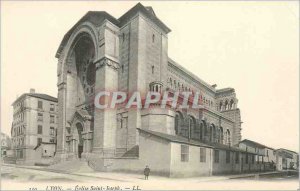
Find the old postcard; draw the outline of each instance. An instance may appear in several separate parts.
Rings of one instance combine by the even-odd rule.
[[[80,191],[103,190],[109,191],[130,190],[297,190],[299,173],[299,1],[6,1],[1,1],[1,190],[45,190],[49,191],[72,190]]]

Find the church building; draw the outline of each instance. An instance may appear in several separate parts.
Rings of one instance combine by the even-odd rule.
[[[216,85],[210,85],[168,57],[168,34],[172,30],[159,19],[151,7],[146,7],[139,3],[117,19],[104,11],[90,11],[79,20],[65,35],[55,55],[58,60],[57,70],[58,104],[57,150],[55,158],[56,162],[60,162],[78,159],[86,161],[92,169],[103,171],[134,171],[139,172],[147,165],[151,168],[151,172],[168,176],[187,176],[208,175],[248,171],[252,170],[251,164],[246,163],[247,151],[236,147],[241,139],[241,117],[235,90],[231,88],[217,89]],[[149,91],[163,92],[167,91],[171,94],[180,91],[199,92],[202,107],[198,109],[162,108],[158,104],[148,109],[126,108],[119,105],[115,108],[106,110],[95,108],[94,99],[98,91],[123,91],[129,94],[136,91],[145,94]]]

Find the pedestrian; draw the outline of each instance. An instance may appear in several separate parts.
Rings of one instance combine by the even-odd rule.
[[[144,170],[145,180],[148,180],[148,178],[150,171],[150,167],[149,169],[148,164]]]

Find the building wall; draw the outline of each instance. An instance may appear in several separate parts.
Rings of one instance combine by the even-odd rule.
[[[54,102],[30,96],[24,96],[24,98],[19,100],[13,105],[14,109],[14,116],[12,130],[12,142],[14,151],[17,158],[17,164],[34,164],[35,160],[36,160],[34,148],[38,145],[38,138],[40,138],[42,142],[49,142],[51,141],[56,142],[57,115],[57,108],[58,110],[57,102]],[[43,102],[42,108],[38,108],[38,100]],[[40,124],[42,127],[42,133],[38,133],[38,127]],[[50,111],[50,104],[54,104],[54,111]],[[54,123],[50,122],[50,115],[54,117]],[[50,134],[50,127],[53,127],[53,134]],[[38,117],[38,113],[42,114],[44,117]],[[21,118],[19,117],[21,114]]]
[[[188,161],[181,161],[181,145],[183,144],[175,143],[171,143],[171,172],[170,176],[173,177],[180,177],[201,176],[207,176],[211,175],[212,165],[212,149],[210,148],[205,148],[206,152],[206,162],[200,162],[200,147],[188,145],[189,149],[189,157]]]
[[[142,173],[147,164],[151,170],[150,174],[154,174],[158,175],[169,176],[170,174],[171,149],[171,144],[168,142],[158,138],[144,134],[140,134],[139,139],[139,150],[140,150],[138,158],[131,157],[127,158],[115,158],[111,160],[112,165],[110,166],[110,170],[114,171],[137,172]]]
[[[141,116],[142,114],[142,128],[148,129],[149,130],[163,133],[168,134],[175,135],[174,123],[174,119],[175,113],[173,110],[169,109],[162,109],[159,107],[154,107],[152,108],[143,110]]]

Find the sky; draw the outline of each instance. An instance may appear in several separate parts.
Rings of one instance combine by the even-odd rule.
[[[150,2],[142,1],[143,6],[152,6],[156,14],[172,31],[168,35],[168,53],[171,58],[210,84],[217,84],[217,88],[234,87],[236,92],[242,119],[242,139],[250,139],[275,148],[284,148],[299,151],[299,29],[299,1],[261,1],[231,1],[225,2],[191,1],[187,2],[181,1],[164,2],[154,1]],[[49,2],[25,1],[1,1],[1,8],[1,131],[9,135],[12,121],[12,104],[16,97],[28,92],[30,88],[35,88],[36,92],[57,96],[57,60],[54,55],[65,33],[88,11],[105,11],[118,18],[138,2],[132,1],[127,2],[115,1],[60,2],[56,1]]]

